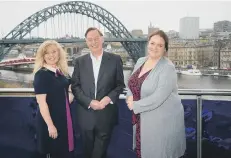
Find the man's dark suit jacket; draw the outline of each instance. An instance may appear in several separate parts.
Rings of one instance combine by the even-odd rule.
[[[72,91],[76,99],[77,103],[77,115],[78,123],[83,130],[92,130],[96,126],[102,129],[106,129],[117,123],[118,117],[118,109],[116,104],[122,91],[125,86],[124,84],[123,67],[122,61],[120,56],[111,53],[103,52],[98,78],[97,87],[97,93],[95,98],[95,87],[93,69],[90,54],[85,55],[80,57],[76,59],[74,70],[72,77]],[[109,104],[102,110],[94,110],[91,108],[89,109],[90,102],[95,99],[100,101],[105,96],[109,96],[113,104]]]

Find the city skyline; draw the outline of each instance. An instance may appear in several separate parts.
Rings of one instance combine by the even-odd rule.
[[[231,21],[231,10],[229,9],[231,6],[231,2],[225,1],[227,2],[203,2],[195,1],[197,2],[185,1],[147,1],[143,2],[139,1],[101,1],[95,0],[93,1],[89,1],[102,7],[111,13],[124,24],[125,27],[130,31],[137,29],[141,29],[145,35],[147,34],[148,28],[151,22],[153,26],[161,29],[165,31],[174,30],[179,32],[179,22],[181,18],[186,17],[199,17],[199,29],[212,29],[215,22],[220,21],[226,20]],[[43,9],[60,3],[66,2],[68,1],[8,1],[6,2],[0,1],[0,18],[2,22],[0,26],[0,37],[4,36],[8,33],[15,27],[24,20],[36,12]]]

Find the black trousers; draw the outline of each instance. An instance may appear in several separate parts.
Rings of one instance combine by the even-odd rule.
[[[106,158],[107,154],[107,149],[109,145],[112,132],[113,127],[112,127],[105,129],[101,129],[96,127],[92,130],[81,130],[81,134],[83,142],[83,153],[84,157],[82,158]]]

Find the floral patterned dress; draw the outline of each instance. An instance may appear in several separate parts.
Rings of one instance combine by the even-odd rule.
[[[130,78],[128,82],[128,86],[131,91],[133,95],[133,101],[137,101],[140,100],[140,93],[142,84],[146,77],[147,77],[151,70],[150,70],[144,74],[139,78],[139,75],[141,71],[143,66],[141,66]],[[140,114],[134,114],[133,112],[132,117],[132,124],[135,125],[136,125],[136,152],[137,158],[141,158],[141,152],[140,135]]]

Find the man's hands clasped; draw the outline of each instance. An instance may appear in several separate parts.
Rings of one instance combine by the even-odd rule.
[[[104,98],[99,101],[97,100],[92,100],[90,104],[90,107],[95,110],[101,110],[105,108],[111,101],[111,99],[107,96],[104,97]]]

